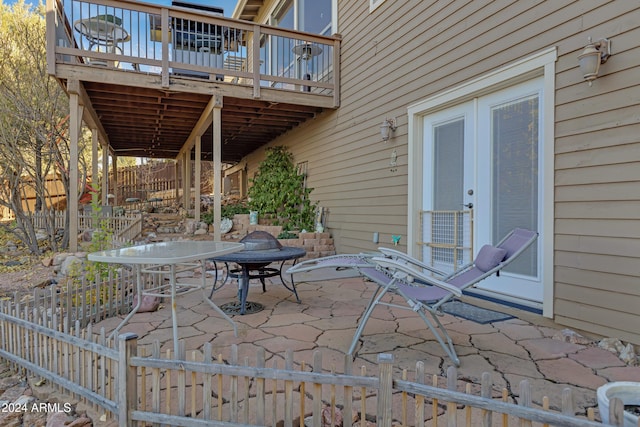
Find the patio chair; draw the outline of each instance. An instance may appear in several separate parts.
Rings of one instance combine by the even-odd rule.
[[[538,232],[517,228],[506,235],[496,246],[486,245],[481,248],[473,262],[448,275],[429,266],[416,259],[396,250],[380,247],[381,256],[369,255],[341,255],[302,262],[287,272],[292,274],[301,271],[309,271],[314,268],[339,267],[355,268],[361,275],[373,281],[378,285],[358,325],[347,354],[352,355],[368,320],[377,305],[381,305],[412,310],[418,313],[446,353],[457,367],[460,362],[449,334],[438,318],[441,314],[440,307],[446,302],[455,297],[460,297],[465,289],[472,287],[493,274],[497,274],[527,249],[537,238]],[[388,291],[397,294],[404,298],[405,305],[381,301]],[[340,265],[341,257],[344,263]]]

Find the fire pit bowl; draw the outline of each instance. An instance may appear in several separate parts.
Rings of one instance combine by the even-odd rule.
[[[281,250],[282,246],[280,242],[273,236],[269,233],[264,231],[254,231],[243,238],[239,242],[244,244],[244,251],[256,251]]]
[[[294,264],[300,258],[306,255],[306,250],[296,247],[284,246],[272,235],[263,231],[254,231],[239,241],[244,244],[244,250],[212,259],[214,263],[223,262],[226,267],[226,273],[223,277],[220,286],[214,287],[209,298],[213,297],[213,292],[223,286],[229,278],[238,278],[238,295],[240,302],[240,314],[246,314],[246,301],[249,288],[249,280],[254,279],[260,279],[263,291],[266,292],[266,278],[279,276],[284,287],[293,293],[298,303],[300,302],[292,275],[290,277],[290,284],[285,281],[282,274],[282,270],[286,261],[293,260]],[[273,262],[281,262],[279,267],[268,267]],[[230,268],[229,263],[237,265]]]

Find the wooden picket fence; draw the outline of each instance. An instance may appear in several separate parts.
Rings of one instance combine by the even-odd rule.
[[[113,233],[113,237],[114,243],[118,246],[123,244],[130,243],[140,236],[142,232],[143,220],[141,213],[128,213],[126,212],[121,215],[113,215],[112,207],[106,207],[104,216],[95,216],[89,211],[80,211],[78,214],[78,230],[85,230],[99,228],[101,224],[93,224],[97,221],[106,221],[106,228]],[[64,228],[66,223],[66,211],[52,210],[44,211],[32,213],[32,220],[36,228],[47,228],[46,224],[50,224],[56,229]]]
[[[521,381],[518,405],[512,402],[505,391],[493,386],[490,373],[485,373],[480,384],[475,386],[458,380],[455,368],[449,368],[446,378],[427,375],[423,362],[417,361],[414,372],[395,372],[391,354],[380,354],[376,365],[369,368],[353,366],[351,357],[346,356],[342,366],[323,369],[323,352],[316,350],[311,361],[295,360],[293,350],[266,360],[264,349],[256,346],[253,358],[240,358],[238,346],[232,345],[227,359],[213,353],[211,343],[206,343],[201,350],[186,352],[183,340],[177,355],[168,350],[163,354],[156,340],[149,351],[139,344],[136,335],[128,333],[111,340],[106,337],[104,329],[94,330],[91,322],[114,314],[119,310],[87,308],[100,305],[100,300],[88,305],[87,292],[94,288],[87,286],[71,288],[71,295],[54,291],[0,303],[0,356],[14,368],[36,380],[44,379],[64,393],[91,406],[98,413],[116,420],[120,426],[186,426],[292,426],[334,427],[471,425],[486,426],[601,426],[590,409],[586,416],[575,416],[571,389],[565,389],[560,402],[553,402],[560,411],[550,409],[549,399],[545,398],[541,408],[532,404],[530,383]],[[622,407],[618,404],[611,419],[622,427]],[[83,303],[81,311],[72,309],[79,301]],[[126,293],[127,286],[110,294]],[[91,312],[92,316],[82,317],[79,312]]]

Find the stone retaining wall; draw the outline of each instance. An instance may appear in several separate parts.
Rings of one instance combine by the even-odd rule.
[[[312,232],[306,232],[304,233],[299,233],[297,238],[289,239],[279,239],[280,243],[284,246],[302,247],[307,252],[306,256],[300,260],[312,259],[336,254],[334,242],[329,232],[318,233]],[[254,231],[265,231],[277,238],[282,232],[282,226],[266,225],[267,224],[249,225],[249,214],[239,214],[233,216],[233,227],[231,231],[222,237],[226,240],[236,241],[240,240],[248,234]]]

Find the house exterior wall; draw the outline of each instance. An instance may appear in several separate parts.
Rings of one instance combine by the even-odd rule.
[[[555,203],[554,246],[554,320],[567,326],[640,344],[640,151],[639,85],[640,42],[640,5],[636,2],[563,1],[545,2],[494,1],[412,2],[387,0],[370,14],[368,1],[338,1],[339,31],[342,37],[341,64],[341,108],[325,112],[269,144],[288,146],[297,162],[308,161],[308,185],[314,188],[311,197],[328,210],[327,225],[339,253],[374,250],[379,245],[391,245],[391,235],[402,235],[398,249],[406,250],[408,209],[408,151],[407,106],[550,47],[557,48],[555,96]],[[600,68],[600,77],[590,86],[584,82],[576,62],[590,35],[596,40],[604,36],[612,40],[613,56]],[[379,128],[384,118],[397,118],[398,127],[388,142],[382,142]],[[246,158],[250,178],[265,154],[258,152]],[[380,234],[380,244],[371,241],[374,231]],[[397,157],[397,166],[389,165],[393,152]],[[266,2],[263,11],[269,11],[272,3]]]

